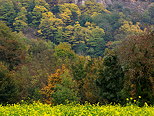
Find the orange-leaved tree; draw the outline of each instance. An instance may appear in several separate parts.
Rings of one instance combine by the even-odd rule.
[[[54,89],[57,83],[58,85],[61,81],[62,80],[60,75],[62,75],[64,73],[65,67],[63,64],[62,67],[56,70],[55,73],[49,75],[48,78],[48,84],[43,88],[42,88],[41,92],[45,97],[44,101],[47,103],[52,104],[52,99],[51,95],[54,93]]]

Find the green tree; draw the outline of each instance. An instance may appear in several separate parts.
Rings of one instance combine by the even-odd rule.
[[[42,14],[43,16],[41,20],[41,23],[40,23],[38,32],[40,35],[41,36],[45,39],[52,40],[50,41],[56,44],[58,44],[58,43],[63,41],[62,38],[62,34],[63,24],[64,24],[62,20],[55,17],[52,12],[47,12]]]
[[[93,16],[94,15],[105,12],[111,13],[107,10],[106,10],[102,4],[91,1],[87,0],[89,1],[86,1],[84,5],[82,6],[81,7],[82,14],[87,15]]]
[[[67,42],[73,45],[73,44],[75,40],[74,31],[75,27],[71,25],[69,25],[65,27],[63,31],[63,41],[66,42]]]
[[[70,37],[73,37],[69,40],[71,40],[71,44],[73,45],[73,49],[78,53],[82,53],[83,51],[81,50],[84,50],[84,54],[86,55],[95,56],[102,55],[103,50],[104,52],[105,45],[103,37],[105,33],[103,29],[98,27],[99,26],[94,26],[96,25],[89,23],[91,22],[86,22],[85,25],[85,27],[83,27],[78,23],[77,22],[75,26],[74,24],[74,27],[73,32],[74,32],[73,36]]]
[[[34,0],[35,7],[36,6],[43,6],[47,9],[49,9],[49,4],[45,1],[47,0]]]
[[[16,18],[15,19],[15,23],[14,21],[13,25],[16,31],[21,31],[25,28],[28,27],[28,23],[27,25],[28,21],[27,16],[28,15],[27,11],[25,7],[22,7],[20,11],[20,13],[19,11]]]
[[[71,45],[67,43],[61,43],[57,46],[56,46],[54,50],[55,50],[54,55],[59,58],[65,59],[69,58],[70,59],[74,59],[75,58],[75,54],[73,50],[71,49]]]
[[[0,7],[0,20],[5,21],[8,26],[12,28],[13,27],[13,23],[15,18],[17,14],[15,10],[15,8],[13,2],[9,0],[1,0],[0,3],[1,4]]]
[[[100,71],[100,76],[97,80],[96,83],[97,85],[100,89],[100,96],[104,103],[119,103],[121,99],[120,98],[120,93],[123,87],[124,72],[123,71],[120,65],[119,66],[117,55],[113,52],[109,50],[108,50],[106,55],[104,57],[103,63],[103,67]]]
[[[103,29],[105,30],[103,31],[107,32],[105,34],[105,38],[104,36],[105,41],[112,41],[114,40],[115,30],[119,29],[119,28],[122,24],[123,19],[125,19],[125,16],[124,18],[122,14],[122,16],[118,13],[112,12],[114,13],[104,13],[96,15],[92,17],[92,22],[93,22],[98,26]]]
[[[64,64],[63,64],[61,68],[56,70],[55,73],[52,74],[48,76],[48,82],[47,86],[45,86],[42,90],[42,94],[46,95],[45,102],[49,103],[60,104],[65,104],[67,100],[72,102],[73,101],[77,101],[79,99],[77,95],[77,91],[76,82],[73,80],[72,75],[69,69],[68,70]]]
[[[2,104],[13,103],[17,102],[18,98],[17,100],[18,92],[18,87],[15,82],[13,78],[13,73],[11,73],[7,67],[1,62],[0,63],[0,103]]]
[[[53,98],[53,100],[55,104],[66,104],[67,102],[67,100],[71,102],[76,101],[80,100],[78,99],[80,98],[76,95],[78,95],[77,86],[76,82],[73,80],[71,73],[67,68],[62,69],[65,71],[60,75],[61,81],[60,83],[56,84],[55,88],[54,89],[55,92],[51,95]]]
[[[42,16],[42,13],[48,12],[48,8],[47,10],[44,6],[37,5],[39,6],[35,6],[32,12],[32,26],[36,27],[34,28],[38,28],[38,27],[40,24]]]
[[[105,33],[103,29],[98,27],[99,26],[88,26],[88,29],[91,30],[91,37],[90,37],[88,41],[87,39],[87,48],[88,46],[87,54],[91,56],[102,56],[105,49],[105,44],[104,37]],[[87,24],[86,22],[85,26]]]
[[[86,56],[87,57],[82,56],[78,56],[78,59],[74,61],[71,65],[70,71],[71,70],[73,75],[73,79],[77,82],[78,92],[79,97],[80,95],[80,103],[85,103],[85,101],[88,101],[90,103],[95,103],[99,102],[99,96],[98,92],[99,92],[95,82],[98,76],[99,72],[100,65],[98,64],[101,64],[101,60],[95,59],[90,58],[92,57]]]
[[[68,3],[74,3],[74,0],[45,0],[47,1],[47,4],[48,2],[51,7],[61,4]]]

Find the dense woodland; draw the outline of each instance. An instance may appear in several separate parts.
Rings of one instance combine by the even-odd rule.
[[[15,103],[19,103],[23,100],[29,103],[33,101],[40,101],[44,103],[55,104],[64,104],[68,102],[76,102],[85,103],[85,101],[92,103],[108,104],[109,103],[119,103],[124,105],[127,102],[126,99],[131,97],[139,101],[139,105],[143,105],[145,101],[149,104],[154,104],[154,32],[154,3],[151,3],[148,8],[141,12],[134,9],[125,8],[120,4],[104,7],[103,5],[90,0],[86,1],[84,5],[76,5],[70,1],[58,0],[0,0],[0,104]]]

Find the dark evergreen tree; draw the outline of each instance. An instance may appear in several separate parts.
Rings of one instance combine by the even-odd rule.
[[[118,103],[120,101],[120,97],[119,93],[122,89],[123,88],[123,84],[124,72],[123,72],[121,67],[118,63],[118,60],[116,55],[114,54],[108,54],[104,57],[104,61],[103,63],[104,67],[101,71],[100,69],[100,76],[96,81],[97,87],[98,85],[100,89],[100,93],[101,99],[104,101],[102,102],[109,103]]]
[[[18,93],[18,90],[17,85],[16,85],[14,80],[13,79],[13,74],[10,73],[6,66],[4,66],[4,65],[1,61],[0,63],[0,104],[12,103],[16,102]]]

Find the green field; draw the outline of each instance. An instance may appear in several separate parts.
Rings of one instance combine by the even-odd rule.
[[[19,104],[4,106],[0,106],[0,116],[133,116],[154,116],[154,107],[148,107],[150,106],[143,107],[141,108],[136,106],[130,105],[131,106],[122,107],[118,105],[114,106],[110,105],[98,106],[100,105],[78,105],[80,104],[72,105],[60,105],[51,107],[50,105],[39,103],[34,103],[29,105],[25,104],[19,105]]]

